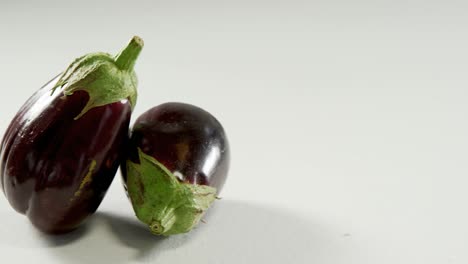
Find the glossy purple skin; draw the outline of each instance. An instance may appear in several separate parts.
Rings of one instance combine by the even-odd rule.
[[[138,147],[146,154],[151,156],[160,162],[182,181],[191,183],[211,186],[217,188],[217,192],[220,192],[226,180],[229,164],[230,154],[228,141],[224,130],[220,122],[209,113],[202,109],[192,105],[181,103],[165,103],[149,110],[141,115],[134,124],[128,151],[130,160],[139,163],[137,151]],[[126,169],[123,163],[122,175],[126,183]]]
[[[62,92],[58,90],[51,96],[51,89],[57,80],[57,77],[39,90],[23,105],[10,124],[3,138],[0,153],[0,183],[5,195],[13,208],[28,217],[34,226],[47,233],[64,233],[73,230],[97,209],[113,179],[122,157],[122,147],[128,139],[128,128],[131,111],[130,103],[126,100],[94,108],[75,121],[74,119],[84,107],[89,97],[85,91],[79,91],[69,96],[64,97]],[[93,160],[97,161],[89,180],[84,180],[89,171]]]

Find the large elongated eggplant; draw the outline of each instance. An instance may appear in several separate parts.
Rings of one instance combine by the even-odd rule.
[[[122,147],[128,139],[128,129],[131,113],[136,101],[137,78],[132,68],[141,50],[144,42],[135,36],[124,50],[115,57],[104,53],[92,53],[76,59],[61,76],[55,78],[32,95],[21,108],[9,125],[1,143],[0,162],[0,181],[1,187],[11,206],[17,211],[27,216],[35,227],[47,233],[64,233],[75,229],[91,214],[96,211],[113,179],[122,157]]]

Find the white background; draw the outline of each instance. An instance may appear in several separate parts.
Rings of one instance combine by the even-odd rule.
[[[168,101],[181,101],[198,105],[215,115],[225,126],[232,148],[232,166],[222,197],[206,218],[206,223],[190,234],[163,239],[151,235],[138,223],[126,198],[118,175],[96,215],[81,230],[62,237],[46,236],[33,229],[25,217],[14,212],[4,198],[0,199],[0,252],[5,263],[231,263],[415,264],[468,263],[468,128],[467,124],[468,104],[468,4],[464,1],[348,1],[344,0],[300,1],[121,1],[24,1],[2,0],[0,4],[0,74],[1,78],[0,129],[4,130],[22,103],[37,89],[62,70],[76,57],[92,51],[118,52],[134,34],[141,35],[146,45],[136,66],[140,81],[140,94],[134,117],[155,105]]]

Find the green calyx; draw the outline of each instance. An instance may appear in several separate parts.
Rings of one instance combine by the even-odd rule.
[[[78,119],[91,109],[95,107],[106,105],[126,99],[130,101],[132,108],[135,106],[137,95],[137,78],[133,68],[137,58],[143,47],[143,40],[135,35],[130,42],[118,55],[114,57],[106,53],[91,53],[76,59],[61,76],[51,91],[52,95],[58,88],[62,88],[64,96],[68,96],[79,90],[86,91],[89,95],[89,99],[86,105],[75,119]]]
[[[181,182],[163,165],[152,157],[144,153],[138,148],[140,164],[128,160],[126,164],[127,166],[127,186],[129,195],[135,212],[138,219],[148,225],[151,233],[164,236],[189,232],[197,225],[207,210],[216,199],[216,189],[212,187]]]

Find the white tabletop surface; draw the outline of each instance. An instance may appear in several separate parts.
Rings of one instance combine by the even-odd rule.
[[[153,106],[169,101],[180,101],[198,105],[215,115],[225,126],[232,148],[232,166],[222,196],[201,225],[191,233],[163,239],[150,235],[136,219],[117,176],[97,213],[79,231],[60,237],[52,237],[39,233],[0,196],[0,250],[2,263],[225,263],[404,264],[467,264],[468,258],[468,3],[462,0],[430,1],[417,0],[375,1],[366,0],[192,1],[188,0],[166,1],[25,1],[3,0],[0,4],[0,73],[1,77],[0,130],[4,131],[17,110],[35,90],[66,67],[74,58],[92,51],[118,52],[135,33],[145,39],[145,48],[136,66],[140,95],[134,117]]]

